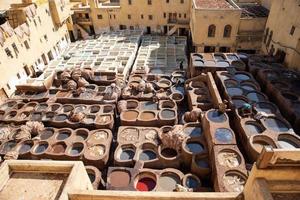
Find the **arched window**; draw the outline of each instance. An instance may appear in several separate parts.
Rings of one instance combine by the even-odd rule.
[[[223,37],[229,38],[230,36],[231,38],[231,32],[232,28],[231,25],[226,25],[224,28],[224,32]]]
[[[208,28],[208,37],[215,37],[216,27],[215,25],[210,25]]]

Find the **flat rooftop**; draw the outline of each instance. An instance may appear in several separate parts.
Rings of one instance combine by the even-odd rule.
[[[252,17],[256,18],[257,17],[268,17],[269,13],[269,10],[266,8],[258,4],[242,4],[238,6],[242,9],[242,13],[241,17],[243,18]]]
[[[230,3],[225,0],[194,0],[196,8],[201,9],[232,9],[234,8]]]

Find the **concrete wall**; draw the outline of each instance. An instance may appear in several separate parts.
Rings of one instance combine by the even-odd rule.
[[[264,42],[262,49],[265,53],[270,53],[273,51],[275,55],[277,50],[281,50],[286,53],[285,62],[289,67],[296,68],[300,69],[300,8],[298,0],[275,0],[272,4],[268,20],[266,25],[266,29],[269,28],[269,34],[272,30],[273,35],[270,41],[270,45],[268,46]],[[293,34],[290,34],[293,25],[295,29]],[[270,35],[270,33],[267,38],[267,43]]]

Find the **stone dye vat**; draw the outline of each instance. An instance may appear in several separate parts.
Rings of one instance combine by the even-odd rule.
[[[299,85],[300,81],[300,75],[298,72],[286,69],[263,69],[259,70],[257,78],[259,82],[265,86],[264,88],[269,97],[274,100],[274,102],[279,106],[280,110],[286,119],[290,122],[297,133],[300,132],[300,124],[299,126],[300,118],[299,111],[300,111],[299,107],[300,103],[300,89]]]
[[[206,190],[202,186],[201,181],[198,177],[192,174],[188,174],[184,175],[181,171],[171,168],[166,168],[162,170],[155,170],[146,168],[140,169],[133,168],[115,167],[108,168],[107,189],[112,190],[142,191],[174,192],[176,191],[180,191],[181,188],[191,191],[197,191]]]
[[[240,58],[238,54],[230,53],[193,53],[191,54],[189,70],[190,74],[190,77],[194,77],[200,75],[203,73],[220,71],[227,70],[227,68],[233,68],[242,71],[246,69],[246,65],[245,64]]]
[[[118,136],[117,140],[118,144],[114,154],[114,160],[116,165],[121,166],[132,166],[138,161],[143,163],[145,167],[160,169],[167,167],[171,167],[179,169],[181,165],[191,166],[193,156],[207,155],[207,151],[206,142],[200,124],[192,123],[188,123],[183,126],[163,126],[162,128],[146,127],[131,127],[121,126],[118,131]],[[171,134],[178,134],[183,134],[178,136],[179,138]],[[197,164],[195,164],[195,170],[197,170]],[[168,138],[173,136],[172,140]]]
[[[187,93],[187,98],[189,106],[189,110],[191,111],[194,109],[199,108],[203,111],[209,110],[209,109],[213,108],[217,108],[222,104],[222,100],[219,93],[212,75],[209,71],[207,74],[203,74],[193,78],[189,79],[185,82],[185,89]]]
[[[163,99],[167,100],[167,99],[175,101],[177,104],[183,101],[185,95],[184,84],[185,80],[185,76],[183,71],[176,71],[170,76],[158,75],[154,75],[148,74],[150,75],[136,74],[129,76],[129,81],[127,85],[122,92],[122,98],[127,99],[148,100]]]
[[[223,92],[223,96],[227,99],[234,112],[235,120],[238,123],[234,123],[235,130],[239,133],[239,137],[246,152],[249,159],[253,162],[257,159],[261,151],[264,146],[270,146],[274,148],[280,148],[277,143],[278,134],[291,134],[295,141],[297,137],[289,123],[283,118],[276,105],[270,102],[265,94],[260,91],[260,87],[250,74],[245,72],[236,72],[232,73],[226,72],[217,72],[218,79]],[[293,144],[286,144],[285,147],[290,146],[298,146],[291,142]],[[249,105],[250,107],[246,109],[244,105]]]
[[[214,179],[214,187],[215,191],[225,192],[223,191],[232,192],[242,192],[247,179],[247,172],[244,159],[237,145],[236,137],[234,131],[230,128],[228,115],[217,110],[212,109],[206,112],[202,119],[205,136],[207,139],[209,154],[211,160],[212,172]]]
[[[81,160],[87,165],[92,165],[98,168],[104,168],[109,158],[109,151],[112,140],[112,134],[110,130],[104,129],[98,129],[91,131],[87,129],[83,128],[73,130],[69,128],[56,129],[56,128],[47,127],[39,133],[37,140],[36,138],[23,140],[3,140],[0,149],[0,155],[4,156],[8,151],[16,151],[20,159],[43,159],[66,160]],[[14,134],[18,134],[18,128],[14,129],[11,129],[12,139]]]
[[[48,103],[28,102],[30,103],[25,104],[21,101],[9,101],[0,106],[3,115],[0,119],[0,121],[10,123],[23,124],[29,121],[39,121],[45,123],[45,125],[57,127],[63,127],[67,126],[71,128],[78,128],[82,126],[92,129],[95,128],[112,128],[114,123],[114,105],[96,105],[70,104]]]
[[[160,127],[166,125],[172,125],[177,124],[178,120],[177,111],[177,106],[175,102],[171,100],[159,100],[158,102],[148,101],[139,101],[131,99],[123,102],[122,101],[122,105],[119,105],[119,108],[121,123],[124,126],[151,126]]]

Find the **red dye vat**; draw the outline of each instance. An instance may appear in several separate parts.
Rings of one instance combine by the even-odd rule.
[[[140,179],[137,184],[136,187],[137,190],[142,191],[151,191],[155,188],[156,184],[156,183],[152,178],[146,177],[141,179]]]

